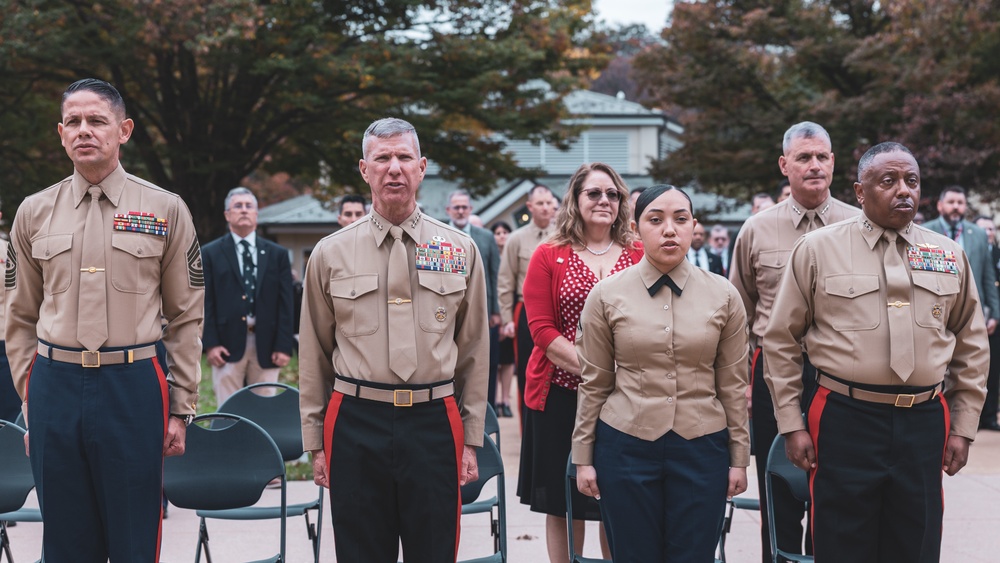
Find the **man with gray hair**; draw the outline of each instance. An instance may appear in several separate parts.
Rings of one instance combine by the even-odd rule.
[[[258,211],[257,199],[249,189],[237,186],[227,194],[224,213],[230,232],[202,247],[205,276],[205,317],[203,345],[213,372],[213,384],[219,405],[243,386],[256,383],[277,381],[280,368],[289,363],[294,343],[294,326],[293,284],[288,250],[256,235]]]
[[[783,154],[778,158],[779,169],[788,180],[791,190],[789,198],[750,217],[741,229],[734,246],[730,280],[741,294],[746,308],[751,334],[752,355],[750,412],[753,423],[752,442],[755,454],[762,513],[762,561],[772,561],[766,507],[765,473],[768,451],[777,433],[777,425],[771,397],[764,380],[765,367],[761,349],[767,346],[763,339],[780,281],[792,248],[802,235],[815,229],[856,216],[858,209],[832,198],[829,189],[833,178],[834,160],[829,134],[820,125],[807,121],[791,126],[783,137]],[[774,486],[775,526],[778,548],[786,552],[803,553],[802,504],[796,501],[787,488],[778,483]],[[814,371],[806,358],[802,376],[807,389],[813,387]]]
[[[314,482],[329,487],[337,560],[342,563],[396,563],[400,543],[405,561],[418,563],[456,561],[461,500],[460,486],[479,478],[475,449],[483,445],[489,354],[486,285],[482,255],[469,236],[421,213],[415,198],[427,167],[413,126],[402,119],[388,118],[371,123],[364,136],[359,171],[372,190],[372,207],[369,216],[322,239],[315,247],[306,270],[300,334],[300,405],[304,448],[312,453]]]

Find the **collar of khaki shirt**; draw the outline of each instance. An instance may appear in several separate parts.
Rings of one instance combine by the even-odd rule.
[[[389,231],[393,224],[382,216],[373,208],[370,215],[369,222],[371,231],[374,236],[377,246],[381,246],[383,242],[389,235]],[[420,226],[422,215],[419,208],[415,208],[413,212],[399,225],[408,236],[414,241],[419,241]]]
[[[824,226],[829,224],[826,218],[827,214],[833,206],[832,196],[828,196],[823,202],[814,209],[809,209],[794,199],[794,197],[789,197],[788,209],[790,210],[789,216],[790,216],[793,226],[797,229],[805,219],[808,211],[816,211],[815,218]]]
[[[664,274],[645,257],[637,263],[634,267],[639,268],[638,272],[647,290]],[[688,260],[684,259],[666,274],[670,276],[671,280],[682,290],[683,290],[692,270],[695,266]]]
[[[108,200],[111,202],[114,207],[117,207],[126,183],[126,174],[120,162],[116,169],[103,180],[99,184]],[[80,205],[88,195],[88,189],[93,185],[81,175],[78,171],[74,170],[72,181],[72,188],[76,208]]]
[[[857,219],[857,224],[863,238],[870,249],[874,249],[879,240],[887,229],[878,225],[867,218],[863,210]],[[912,222],[902,229],[896,230],[897,236],[910,245],[914,244],[914,239],[912,233],[915,228]]]

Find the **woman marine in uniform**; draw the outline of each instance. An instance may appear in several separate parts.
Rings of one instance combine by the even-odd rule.
[[[615,563],[712,562],[726,499],[746,491],[750,452],[746,402],[748,341],[745,309],[738,292],[725,278],[700,269],[685,259],[696,223],[688,194],[669,185],[649,187],[638,199],[634,216],[646,256],[637,265],[597,284],[587,299],[575,337],[582,375],[572,447],[579,491],[599,499]]]

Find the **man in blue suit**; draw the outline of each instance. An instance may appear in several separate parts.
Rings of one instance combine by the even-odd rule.
[[[217,401],[220,405],[241,387],[255,383],[277,381],[279,369],[289,363],[293,347],[293,287],[288,250],[256,235],[258,210],[256,198],[248,188],[238,187],[230,191],[225,200],[225,215],[230,232],[204,246],[202,253],[206,288],[203,345],[213,372],[213,380]]]

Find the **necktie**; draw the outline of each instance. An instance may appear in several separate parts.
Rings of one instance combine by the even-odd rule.
[[[406,382],[413,374],[417,365],[409,264],[406,247],[402,239],[403,230],[398,226],[392,226],[389,231],[394,240],[390,252],[388,268],[388,294],[389,368],[398,376]]]
[[[247,304],[247,316],[255,317],[255,268],[249,244],[247,240],[241,240],[240,244],[242,248],[242,261],[243,265],[242,272]]]
[[[897,232],[887,229],[883,235],[887,243],[884,255],[884,264],[887,286],[888,308],[888,321],[890,333],[890,366],[903,381],[907,380],[914,368],[914,351],[913,322],[909,300],[911,283],[901,256],[896,247]]]
[[[651,298],[657,293],[661,287],[666,286],[670,288],[676,296],[681,296],[682,290],[667,274],[663,274],[656,282],[648,288],[648,292]]]
[[[816,229],[819,225],[817,220],[817,216],[815,210],[810,210],[805,213],[806,227],[807,232],[810,232]]]
[[[959,233],[958,226],[957,224],[954,224],[950,226],[951,238],[956,241]]]
[[[81,345],[88,350],[96,351],[107,341],[108,335],[107,292],[105,265],[105,252],[104,229],[100,201],[103,192],[101,186],[91,186],[88,191],[91,198],[83,235],[80,281],[79,310],[77,338]]]

